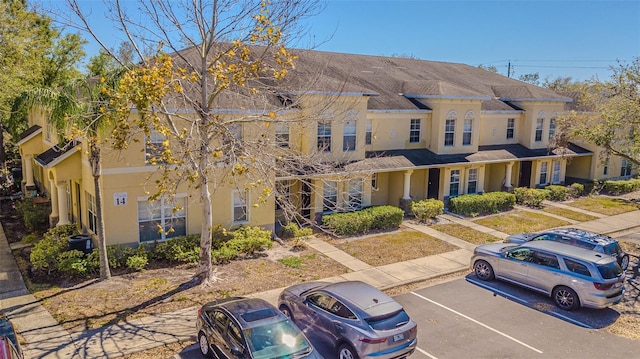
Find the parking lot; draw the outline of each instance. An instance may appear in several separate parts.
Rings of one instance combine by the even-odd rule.
[[[608,333],[604,328],[616,320],[618,313],[611,309],[597,310],[581,309],[574,312],[566,312],[557,308],[549,298],[500,281],[486,282],[478,281],[472,273],[464,277],[421,289],[396,297],[419,326],[418,349],[412,358],[504,358],[508,357],[529,358],[548,358],[552,357],[575,358],[598,358],[623,355],[628,357],[638,350],[638,343]]]

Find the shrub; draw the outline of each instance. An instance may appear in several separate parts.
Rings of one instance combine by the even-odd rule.
[[[287,239],[298,238],[312,235],[313,233],[312,228],[301,228],[294,222],[290,222],[283,226],[280,234],[281,238]]]
[[[567,187],[558,185],[550,185],[544,188],[549,191],[549,195],[547,198],[552,201],[564,201],[567,197],[569,193],[569,189]]]
[[[74,225],[66,225],[53,228],[46,232],[42,240],[35,244],[30,255],[30,261],[34,268],[46,270],[48,274],[57,269],[58,267],[60,255],[68,250],[68,236],[76,232]]]
[[[411,202],[411,211],[417,219],[421,222],[426,222],[430,219],[435,219],[439,215],[443,214],[444,209],[444,205],[443,201],[435,199],[426,199],[419,201],[415,202]]]
[[[239,256],[239,252],[237,249],[230,247],[224,246],[214,250],[212,250],[212,260],[219,264],[227,263],[235,259]]]
[[[136,249],[131,247],[118,244],[119,245],[111,245],[107,247],[107,252],[109,264],[110,268],[119,268],[126,267],[128,258],[136,254]]]
[[[78,250],[71,250],[60,253],[58,257],[58,261],[56,269],[61,272],[67,275],[72,276],[87,276],[88,272],[88,268],[86,259],[83,252]]]
[[[450,199],[449,204],[449,211],[467,216],[476,216],[482,214],[486,214],[495,213],[512,209],[516,201],[515,195],[507,192],[491,192],[483,194],[464,194]]]
[[[43,203],[34,203],[32,198],[25,198],[16,202],[16,208],[18,213],[21,217],[25,226],[29,231],[42,233],[42,232],[46,231],[49,226],[49,215],[51,212],[51,206]]]
[[[569,187],[569,195],[572,197],[579,197],[585,193],[585,186],[582,184],[577,182],[572,184]]]
[[[404,215],[404,211],[398,207],[390,206],[373,206],[355,212],[339,213],[335,213],[323,216],[322,223],[327,229],[338,235],[352,235],[363,234],[373,230],[385,230],[398,228],[402,222]]]
[[[272,247],[273,243],[271,239],[271,232],[262,228],[257,226],[251,227],[247,226],[247,227],[242,226],[232,232],[232,239],[223,245],[237,249],[239,253],[245,254],[249,256],[253,256],[258,252],[265,250]]]
[[[516,198],[516,203],[530,207],[536,208],[541,206],[542,202],[546,199],[550,192],[550,191],[542,189],[534,189],[523,187],[519,187],[514,189],[514,193]]]
[[[604,182],[603,189],[608,193],[612,195],[618,195],[635,191],[640,189],[640,178],[634,178],[636,179],[624,180],[611,181],[609,180]]]
[[[185,263],[198,263],[200,252],[200,235],[190,234],[192,235],[180,236],[171,238],[162,243],[158,243],[153,253],[153,257],[163,259]]]
[[[144,267],[148,264],[148,260],[146,256],[138,254],[128,257],[126,263],[127,268],[133,269],[137,271],[144,269]]]

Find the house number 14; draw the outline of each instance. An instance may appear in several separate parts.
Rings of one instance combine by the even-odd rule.
[[[127,192],[116,192],[118,193],[114,193],[114,206],[122,206],[127,204]]]

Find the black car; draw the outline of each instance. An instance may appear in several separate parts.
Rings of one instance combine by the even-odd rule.
[[[296,358],[317,359],[322,358],[313,347],[301,330],[276,308],[264,300],[256,298],[233,297],[207,303],[199,309],[196,322],[198,343],[201,352],[205,357],[226,358],[251,358],[260,359],[275,358],[292,359]]]
[[[613,256],[617,261],[621,268],[626,271],[629,265],[629,255],[622,250],[617,240],[608,236],[579,229],[573,228],[556,228],[536,233],[526,233],[510,235],[506,238],[504,242],[509,243],[519,244],[530,241],[541,240],[549,240],[571,245],[591,250]]]

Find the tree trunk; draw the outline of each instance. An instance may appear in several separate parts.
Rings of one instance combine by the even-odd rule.
[[[213,273],[213,269],[211,253],[212,241],[212,229],[213,223],[211,205],[211,194],[208,187],[208,181],[206,177],[202,177],[200,187],[202,216],[199,265],[195,277],[198,278],[202,286],[208,286],[216,280]]]
[[[103,223],[102,190],[100,183],[101,167],[100,149],[93,143],[91,146],[90,162],[94,181],[94,186],[96,206],[96,218],[97,216],[96,227],[98,241],[100,260],[100,280],[108,280],[111,278],[111,274],[109,265],[106,242]]]
[[[8,175],[7,161],[6,154],[4,146],[4,128],[2,119],[0,117],[0,188],[7,182]]]

